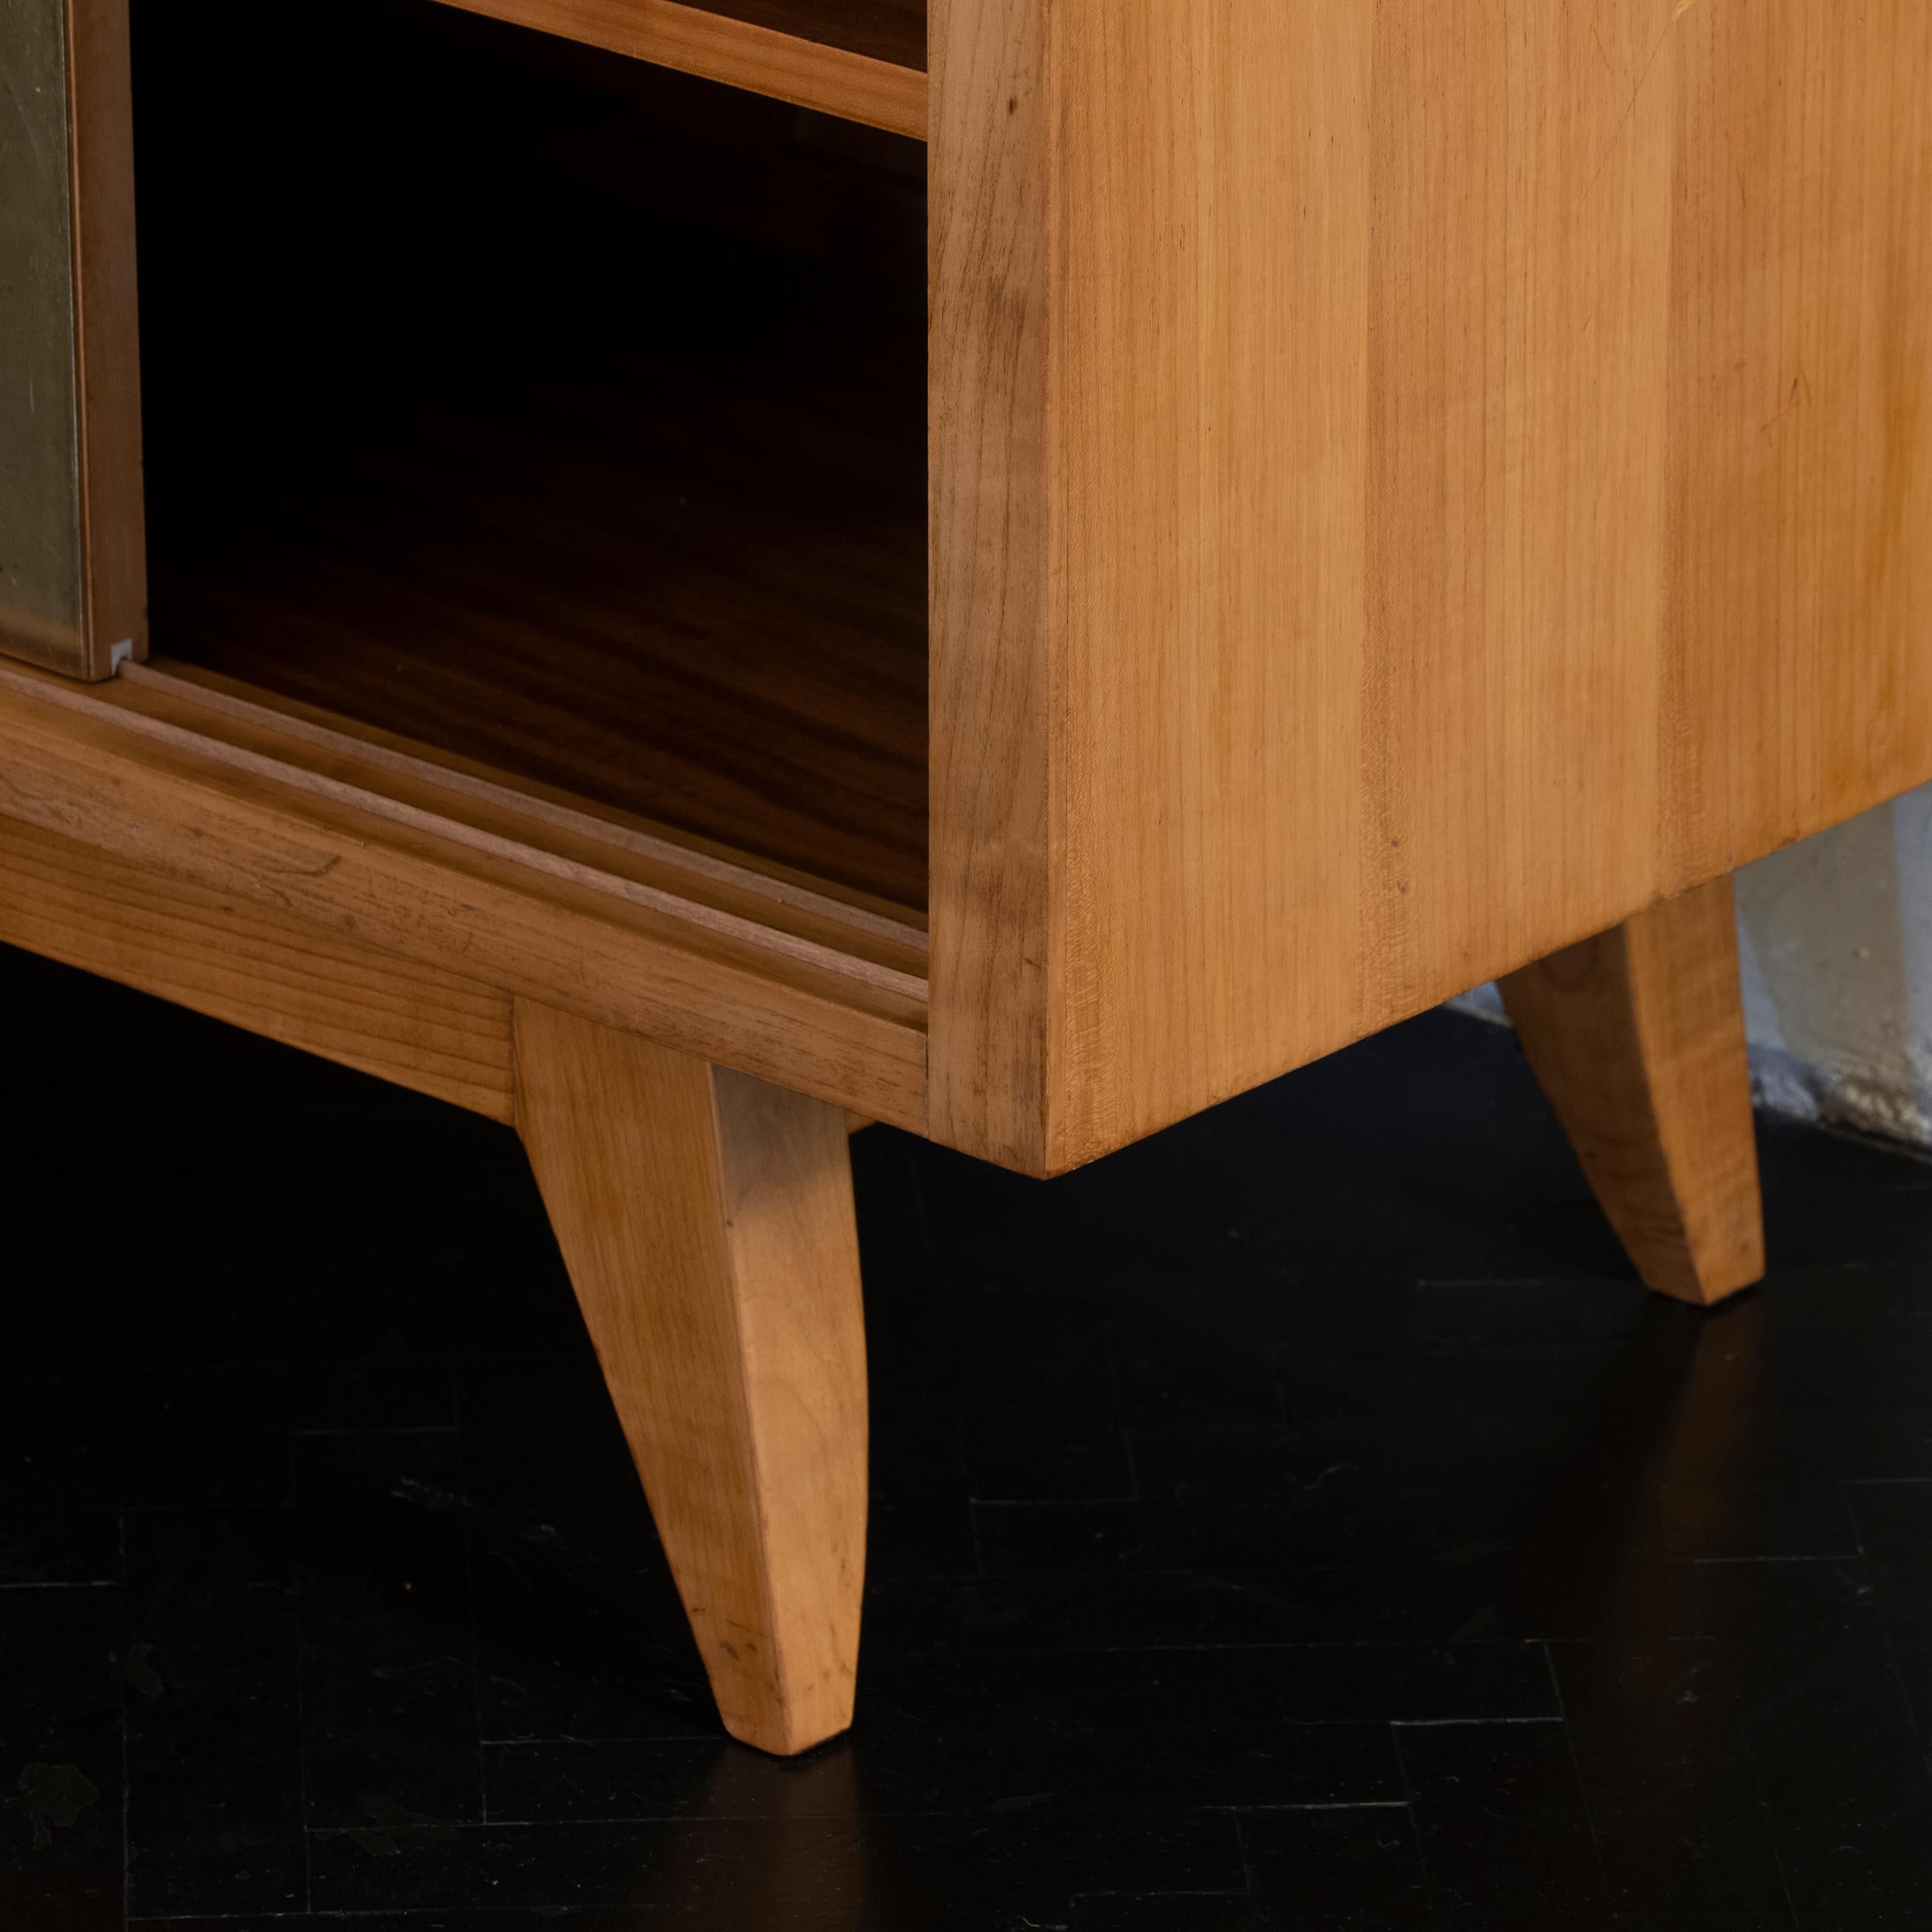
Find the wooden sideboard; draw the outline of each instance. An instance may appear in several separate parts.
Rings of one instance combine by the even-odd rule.
[[[1755,1281],[1763,1262],[1729,879],[1733,867],[1932,778],[1932,9],[1913,0],[468,0],[216,1],[22,0],[0,29],[13,90],[0,148],[24,191],[0,226],[0,277],[28,297],[0,369],[0,936],[514,1124],[524,1137],[730,1730],[771,1751],[809,1747],[849,1719],[866,1529],[866,1372],[845,1131],[877,1119],[1037,1176],[1064,1172],[1493,976],[1609,1216],[1654,1287],[1706,1303]]]

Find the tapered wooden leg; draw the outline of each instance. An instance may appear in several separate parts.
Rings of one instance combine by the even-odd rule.
[[[797,1753],[843,1730],[850,1723],[859,1626],[867,1504],[867,1397],[859,1260],[844,1111],[550,1009],[519,1002],[515,1012],[515,1103],[520,1129],[727,1727],[738,1739],[773,1753]]]
[[[1568,1135],[1594,1189],[1642,1278],[1651,1287],[1689,1302],[1710,1304],[1757,1281],[1764,1271],[1762,1222],[1730,879],[1727,876],[1515,974],[1502,982],[1502,995],[1530,1063]]]

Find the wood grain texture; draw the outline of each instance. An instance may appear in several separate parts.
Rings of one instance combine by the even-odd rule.
[[[1932,11],[1910,0],[1774,1],[1761,8],[1699,5],[1681,19],[1675,104],[1678,151],[1668,393],[1670,519],[1659,760],[1668,789],[1660,828],[1670,869],[1683,879],[1704,877],[1902,790],[1925,776],[1932,699]]]
[[[927,66],[927,21],[925,0],[691,0],[691,5],[706,12],[924,73]]]
[[[0,174],[7,185],[0,216],[0,272],[9,307],[0,396],[0,652],[89,680],[107,677],[118,659],[145,649],[141,415],[134,268],[134,195],[127,0],[23,0],[0,22],[0,65],[5,66],[8,95],[0,107]]]
[[[749,865],[728,851],[478,767],[214,678],[162,661],[126,670],[98,703],[123,728],[229,767],[304,791],[665,913],[698,928],[915,1002],[925,999],[926,935],[919,923],[861,897],[848,897],[804,875]],[[86,702],[0,671],[0,682],[86,713]]]
[[[6,354],[0,359],[0,650],[53,668],[74,669],[84,660],[73,271],[73,190],[67,130],[70,113],[68,21],[66,0],[16,0],[0,13],[0,65],[8,83],[0,95],[0,176],[7,185],[0,206],[0,279],[9,291]]]
[[[140,866],[270,906],[369,946],[648,1037],[916,1131],[924,1124],[924,1002],[692,923],[667,910],[388,814],[309,782],[308,774],[243,767],[192,740],[156,738],[110,702],[53,679],[9,672],[0,694],[0,814],[72,838]]]
[[[508,1124],[513,1120],[509,997],[403,957],[375,952],[342,933],[290,917],[270,906],[172,877],[12,819],[0,818],[0,939]]]
[[[775,1753],[798,1753],[846,1728],[851,1716],[858,1646],[867,1509],[867,1396],[859,1263],[844,1115],[838,1110],[520,1000],[515,1010],[517,1120],[728,1730],[740,1740]]]
[[[1764,1270],[1764,1236],[1731,883],[1727,875],[1505,978],[1501,989],[1528,1058],[1565,1129],[1596,1194],[1642,1278],[1651,1288],[1686,1301],[1708,1305],[1759,1281]]]
[[[69,0],[70,161],[72,179],[85,660],[82,674],[94,679],[110,676],[120,656],[145,656],[147,638],[141,389],[128,0]]]
[[[917,0],[450,0],[466,9],[916,138],[924,138],[927,122],[924,9]]]
[[[1045,1166],[1061,1015],[1049,1013],[1064,962],[1056,939],[1061,881],[1054,830],[1065,729],[1049,609],[1048,300],[1052,128],[1036,0],[934,1],[932,49],[936,111],[930,146],[930,899],[935,1053],[931,1100],[934,1137],[1024,1169]]]
[[[1638,910],[1932,776],[1932,12],[1903,0],[1679,6],[1675,0],[1178,0],[1155,9],[1088,0],[934,0],[933,199],[934,1121],[954,1143],[1045,1172],[1074,1164]]]

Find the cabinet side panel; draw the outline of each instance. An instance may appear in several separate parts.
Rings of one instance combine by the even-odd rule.
[[[1049,504],[1046,488],[1049,107],[1045,0],[934,0],[930,16],[930,727],[931,1126],[935,1138],[1013,1166],[1036,1169],[1044,1161],[1049,1026],[1049,893],[1060,692],[1046,610]]]
[[[1060,11],[1051,478],[1056,632],[1065,655],[1067,698],[1063,1026],[1054,1039],[1051,1165],[1064,1166],[1264,1077],[1303,1039],[1340,1040],[1356,1025],[1362,954],[1366,524],[1371,400],[1367,350],[1372,227],[1369,144],[1373,12],[1355,0],[1174,0],[1158,7],[1076,0]]]
[[[1680,22],[1671,380],[1673,492],[1662,765],[1669,784],[1662,870],[1670,883],[1704,879],[1907,789],[1932,771],[1932,12],[1917,0],[1765,0],[1750,7],[1699,5]]]
[[[1049,792],[1062,812],[1046,876],[1046,1168],[1068,1166],[1573,940],[1932,774],[1932,492],[1923,400],[1932,363],[1931,15],[1909,0],[1774,0],[1760,7],[1633,0],[1170,0],[1159,7],[1060,0],[1052,12],[1046,424],[1047,665],[1064,709]]]
[[[1660,747],[1656,730],[1663,600],[1675,1],[1384,0],[1376,10],[1370,163],[1372,259],[1367,350],[1372,403],[1361,784],[1363,796],[1358,1029],[1383,1024],[1609,922],[1654,896]]]
[[[5,352],[0,355],[0,650],[68,672],[80,668],[82,618],[78,424],[76,378],[66,22],[63,0],[9,0],[0,16],[0,311],[7,317]]]

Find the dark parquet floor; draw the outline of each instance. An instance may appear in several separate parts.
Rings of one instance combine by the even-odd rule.
[[[1932,1927],[1932,1165],[1815,1131],[1761,1124],[1774,1273],[1763,1290],[1709,1319],[1648,1297],[1633,1283],[1505,1032],[1434,1015],[1048,1188],[1019,1182],[876,1128],[854,1143],[872,1355],[876,1483],[861,1705],[851,1737],[787,1766],[723,1741],[528,1172],[512,1134],[76,975],[0,953],[9,1028],[0,1367],[0,1927],[6,1932],[653,1932],[659,1927],[854,1932],[1876,1931]]]

